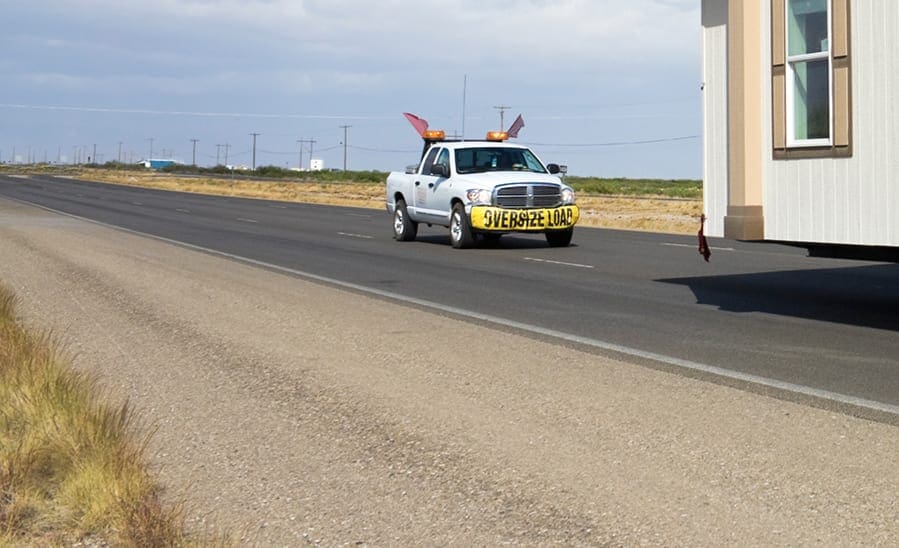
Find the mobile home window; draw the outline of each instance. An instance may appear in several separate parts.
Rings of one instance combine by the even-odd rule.
[[[847,158],[853,155],[852,136],[851,27],[850,0],[771,0],[772,30],[772,107],[773,151],[774,159],[822,158],[826,157]]]
[[[831,0],[786,0],[786,31],[787,55],[786,59],[787,109],[787,133],[789,146],[829,146],[831,142],[832,114],[831,53],[830,49],[831,39]]]

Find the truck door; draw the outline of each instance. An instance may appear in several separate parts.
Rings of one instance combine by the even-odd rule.
[[[443,165],[447,167],[445,173],[449,173],[449,149],[435,147],[429,152],[422,165],[419,173],[414,182],[414,198],[417,220],[425,222],[432,222],[444,225],[449,219],[448,204],[440,204],[436,198],[440,185],[448,179],[440,175],[431,173],[435,165]]]

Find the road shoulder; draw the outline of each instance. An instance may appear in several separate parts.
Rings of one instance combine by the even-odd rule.
[[[156,431],[152,444],[154,464],[173,495],[189,498],[192,526],[227,525],[254,543],[482,544],[780,544],[887,545],[899,538],[898,428],[674,375],[347,292],[0,199],[0,279],[17,293],[25,320],[62,338],[77,358],[77,367],[98,374],[114,399],[129,399]]]

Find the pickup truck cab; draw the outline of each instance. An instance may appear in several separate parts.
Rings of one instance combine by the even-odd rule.
[[[399,241],[415,240],[419,223],[449,227],[451,245],[455,248],[473,247],[478,239],[497,240],[501,235],[513,232],[544,233],[549,246],[560,247],[570,244],[579,213],[573,189],[562,182],[558,175],[560,168],[554,164],[544,165],[528,147],[509,143],[498,137],[481,141],[448,141],[440,139],[426,140],[424,153],[420,164],[408,167],[405,173],[391,172],[387,178],[386,193],[387,210],[393,217],[394,238]]]

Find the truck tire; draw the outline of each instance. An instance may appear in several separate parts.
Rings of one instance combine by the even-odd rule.
[[[405,202],[400,198],[396,203],[393,226],[394,232],[394,238],[398,241],[411,241],[416,238],[418,225],[409,218]]]
[[[468,217],[465,212],[464,207],[461,203],[457,203],[453,207],[451,215],[449,231],[450,233],[450,240],[453,248],[460,249],[469,248],[473,247],[475,240],[472,233]]]
[[[573,227],[568,229],[548,231],[545,234],[546,239],[550,247],[565,247],[569,245],[572,239],[573,233]]]

